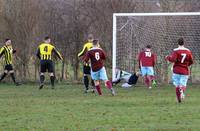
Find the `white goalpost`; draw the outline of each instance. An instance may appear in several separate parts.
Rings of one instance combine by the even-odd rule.
[[[167,64],[164,60],[163,57],[168,54],[172,52],[172,49],[176,47],[177,39],[183,36],[186,42],[186,46],[192,51],[196,61],[200,61],[200,12],[177,12],[171,13],[166,13],[113,13],[113,33],[112,72],[112,79],[115,75],[116,69],[120,69],[125,70],[131,72],[138,70],[137,61],[137,56],[138,52],[142,49],[148,44],[152,45],[154,51],[158,56],[158,62],[157,66],[158,70],[158,75],[161,75],[159,79],[162,81],[168,76],[168,68]],[[196,64],[193,69],[194,72],[199,69],[199,64]],[[194,79],[200,79],[200,75],[195,74]]]

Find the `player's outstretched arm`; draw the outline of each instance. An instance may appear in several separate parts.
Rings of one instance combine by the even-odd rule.
[[[82,50],[78,55],[78,57],[80,57],[84,55],[86,51],[87,47],[85,44]]]

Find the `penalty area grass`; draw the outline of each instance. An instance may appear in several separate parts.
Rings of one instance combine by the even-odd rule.
[[[18,87],[10,84],[0,84],[0,130],[13,131],[56,131],[138,131],[170,131],[200,130],[200,92],[200,88],[197,86],[189,86],[187,90],[186,99],[183,103],[180,104],[176,102],[175,95],[175,89],[170,85],[159,88],[153,88],[150,90],[140,86],[135,88],[125,89],[119,87],[115,87],[117,95],[113,97],[107,89],[102,86],[103,90],[103,97],[92,93],[84,94],[82,85],[68,84],[57,84],[55,90],[46,87],[40,91],[36,85],[22,85]]]

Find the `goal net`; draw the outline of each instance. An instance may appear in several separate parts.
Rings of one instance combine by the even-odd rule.
[[[200,12],[186,12],[182,13],[114,13],[113,16],[113,79],[114,77],[116,69],[120,69],[131,72],[134,72],[138,70],[138,66],[137,57],[139,52],[148,44],[152,46],[152,50],[156,53],[158,58],[156,67],[155,67],[157,79],[161,82],[170,82],[170,76],[172,72],[171,69],[172,65],[164,60],[165,56],[171,53],[173,49],[177,47],[177,42],[178,38],[183,37],[185,40],[185,46],[191,50],[194,56],[195,60],[195,64],[192,66],[191,71],[192,74],[191,77],[192,82],[196,82],[200,81],[200,36]]]

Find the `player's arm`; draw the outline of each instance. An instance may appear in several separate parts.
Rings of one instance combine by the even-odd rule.
[[[40,52],[40,50],[38,46],[36,53],[36,56],[40,59],[41,59]]]
[[[83,47],[82,51],[78,54],[78,57],[80,57],[84,55],[87,50],[87,46],[86,43]]]
[[[4,48],[3,46],[0,50],[0,59],[4,53]]]
[[[63,60],[63,57],[62,56],[56,48],[54,46],[53,51],[57,57],[61,60]]]
[[[84,56],[82,60],[83,62],[88,63],[90,58],[89,55],[88,51]]]
[[[194,62],[193,56],[191,52],[189,56],[190,56],[189,66],[191,66]]]
[[[167,59],[168,61],[173,63],[176,62],[177,58],[177,56],[176,52],[173,52],[172,54],[165,57],[166,61]]]

